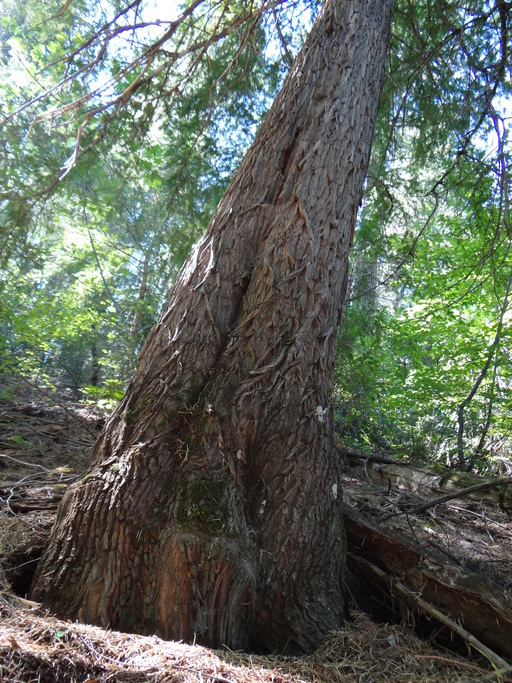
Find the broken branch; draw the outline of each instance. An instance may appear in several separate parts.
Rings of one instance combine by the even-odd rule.
[[[355,561],[362,565],[373,573],[380,581],[388,584],[391,590],[394,589],[400,593],[408,602],[417,605],[423,612],[451,630],[486,657],[490,662],[500,669],[505,669],[509,668],[509,663],[504,660],[465,629],[422,598],[411,591],[402,583],[398,580],[390,576],[367,560],[358,556],[354,556]]]
[[[488,482],[475,485],[443,496],[427,502],[409,511],[412,514],[419,514],[436,505],[444,503],[454,499],[461,498],[469,494],[474,492],[493,488],[509,484],[512,484],[512,477],[507,477]]]

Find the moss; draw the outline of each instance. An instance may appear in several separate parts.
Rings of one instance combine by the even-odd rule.
[[[183,527],[191,527],[204,533],[215,535],[220,533],[224,530],[229,512],[227,501],[228,482],[224,479],[216,479],[201,475],[186,482],[177,509],[177,520]]]
[[[144,396],[139,400],[135,404],[134,408],[125,410],[124,415],[124,420],[127,426],[128,425],[135,421],[142,413],[156,404],[159,398],[155,395],[149,394],[151,395]]]

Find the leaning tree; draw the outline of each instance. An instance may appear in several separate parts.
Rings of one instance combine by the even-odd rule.
[[[179,274],[160,319],[143,348],[134,378],[95,446],[89,473],[67,492],[33,584],[32,596],[60,615],[114,628],[237,648],[301,650],[315,646],[328,630],[339,627],[344,615],[344,530],[341,512],[341,476],[334,448],[331,400],[335,344],[347,283],[347,262],[368,162],[384,72],[394,0],[328,0],[263,124],[199,244]]]

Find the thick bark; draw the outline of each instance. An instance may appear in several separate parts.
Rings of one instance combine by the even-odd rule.
[[[177,279],[162,316],[144,346],[134,378],[95,446],[90,474],[65,497],[50,542],[37,573],[32,595],[62,615],[112,627],[236,648],[309,649],[342,621],[345,542],[341,513],[341,478],[332,438],[331,392],[335,341],[346,287],[348,254],[368,163],[389,37],[393,0],[333,0],[327,2],[261,129],[203,237]]]

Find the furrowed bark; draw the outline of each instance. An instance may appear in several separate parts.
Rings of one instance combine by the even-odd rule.
[[[345,541],[341,512],[341,476],[333,442],[331,395],[335,344],[346,287],[348,256],[369,158],[389,37],[393,0],[329,0],[204,235],[178,277],[161,318],[143,348],[135,376],[95,447],[90,473],[64,498],[50,542],[36,575],[32,595],[62,615],[121,629],[238,648],[307,650],[317,645],[326,632],[339,626],[344,616],[343,592]]]

